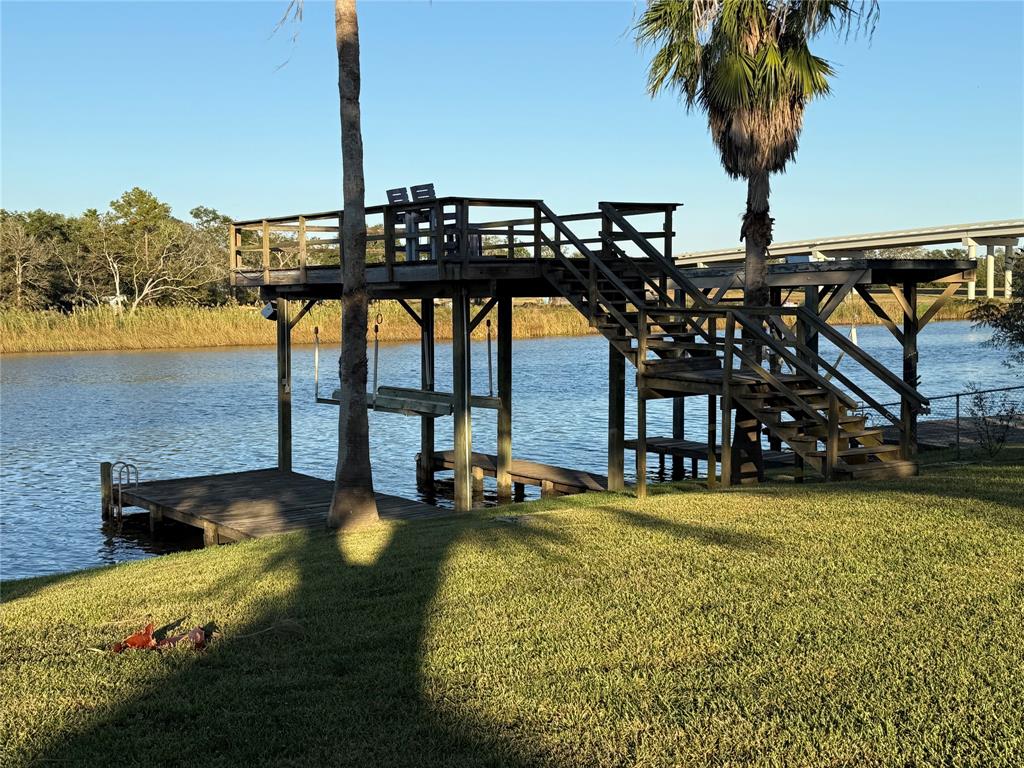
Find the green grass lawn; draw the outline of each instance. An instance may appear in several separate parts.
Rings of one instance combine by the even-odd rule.
[[[1020,765],[1024,756],[1024,472],[1019,462],[931,470],[924,476],[892,484],[774,485],[723,492],[685,489],[654,494],[643,503],[622,495],[590,495],[515,507],[513,521],[496,519],[508,509],[444,521],[381,526],[339,539],[323,533],[280,537],[64,576],[3,584],[0,727],[0,764],[115,765],[601,766],[806,765]],[[151,618],[159,625],[183,617],[187,626],[215,621],[224,635],[206,652],[101,654],[87,648],[113,643]]]

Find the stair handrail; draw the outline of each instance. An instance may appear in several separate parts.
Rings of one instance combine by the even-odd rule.
[[[552,225],[556,227],[587,261],[604,273],[607,278],[614,283],[627,300],[639,309],[645,305],[643,301],[619,279],[617,275],[583,243],[573,231],[541,200],[536,203],[538,209]],[[544,240],[548,243],[556,257],[575,272],[579,274],[569,258],[562,254],[558,248],[553,247],[550,239],[542,233]],[[636,329],[625,323],[628,329],[636,333]]]
[[[913,388],[805,307],[799,307],[797,313],[815,327],[835,345],[862,364],[876,377],[907,400],[911,408],[918,412],[927,412],[928,401]],[[609,203],[602,202],[599,207],[648,256],[662,265],[676,284],[696,302],[711,307],[703,293],[683,274],[676,264],[662,254],[641,235],[638,230]],[[722,312],[733,312],[740,326],[789,362],[829,390],[835,389],[829,382],[818,374],[816,368],[795,356],[783,345],[764,332],[760,322],[755,322],[746,313],[778,314],[778,308],[761,308],[753,309],[745,307],[741,310],[734,308],[722,308]],[[870,396],[826,360],[809,348],[801,350],[813,356],[813,362],[832,371],[836,377],[863,398],[866,403],[894,423],[899,424],[901,420]],[[853,400],[844,396],[849,403]]]
[[[893,373],[875,359],[813,312],[802,306],[796,308],[799,316],[818,329],[819,334],[827,336],[830,342],[851,358],[856,360],[869,370],[878,378],[908,401],[909,406],[917,413],[929,413],[931,403],[916,388]]]

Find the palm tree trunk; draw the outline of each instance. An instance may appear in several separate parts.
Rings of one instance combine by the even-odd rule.
[[[767,306],[769,302],[769,292],[767,278],[767,250],[772,241],[772,230],[773,220],[769,215],[769,197],[770,191],[769,176],[767,172],[753,174],[748,179],[748,192],[746,210],[744,215],[741,236],[745,243],[745,279],[744,296],[745,304],[752,306]]]
[[[367,405],[367,350],[366,346],[368,303],[365,269],[366,241],[365,190],[359,95],[360,91],[359,41],[356,0],[335,0],[337,49],[338,55],[344,206],[340,236],[342,243],[342,347],[340,359],[340,392],[338,454],[334,491],[328,516],[328,525],[335,528],[348,527],[377,518],[370,459]]]

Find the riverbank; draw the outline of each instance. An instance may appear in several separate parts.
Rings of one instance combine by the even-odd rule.
[[[779,485],[720,492],[675,489],[641,501],[612,493],[563,498],[429,523],[386,524],[338,539],[325,534],[283,536],[91,571],[4,584],[0,763],[10,766],[44,763],[97,766],[118,755],[131,764],[161,764],[192,756],[218,765],[325,764],[413,766],[643,765],[779,765],[956,763],[1011,767],[1024,755],[1023,677],[1024,650],[1018,641],[1020,574],[1024,569],[1024,472],[1006,464],[936,469],[896,484]],[[184,628],[215,622],[221,635],[207,651],[131,652],[116,656],[98,651],[151,621],[159,625],[180,619]]]
[[[107,308],[91,308],[68,314],[50,311],[0,311],[0,353],[56,352],[160,349],[228,346],[262,346],[275,344],[276,325],[262,318],[258,307],[234,305],[214,308],[192,307],[143,308],[131,315],[117,315]],[[513,315],[513,337],[520,338],[585,335],[593,332],[583,315],[571,306],[517,303]],[[374,305],[370,313],[380,312],[383,317],[379,330],[379,340],[386,342],[406,342],[419,340],[419,326],[396,302],[382,301]],[[319,327],[322,342],[338,344],[340,333],[337,305],[319,305],[313,309],[294,331],[294,343],[312,343],[314,326]],[[830,320],[837,324],[875,324],[879,321],[860,300],[842,304]],[[939,311],[936,320],[961,320],[967,318],[970,304],[953,300]],[[450,307],[439,305],[436,311],[436,338],[451,339]],[[878,300],[893,317],[899,311],[894,299],[882,297]],[[486,327],[482,323],[475,331],[474,338],[486,338]],[[928,298],[920,302],[921,312],[931,303]]]

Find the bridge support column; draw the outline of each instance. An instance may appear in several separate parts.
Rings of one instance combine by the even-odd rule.
[[[974,263],[975,267],[977,266],[977,256],[976,245],[973,241],[967,242],[968,259]],[[976,279],[972,279],[968,281],[968,300],[972,301],[976,299]]]
[[[1013,285],[1013,271],[1015,264],[1015,259],[1013,254],[1014,250],[1014,246],[1008,245],[1004,247],[1004,297],[1009,300],[1013,295],[1012,283]]]
[[[456,511],[466,511],[472,508],[473,494],[473,480],[471,472],[471,407],[470,403],[471,377],[469,338],[469,303],[468,292],[465,287],[460,287],[455,291],[452,302],[454,433],[454,501]]]
[[[609,343],[608,419],[608,489],[614,491],[621,491],[624,487],[624,444],[625,402],[625,358],[617,348]]]
[[[993,299],[995,295],[995,282],[994,284],[996,247],[992,245],[987,245],[986,273],[986,298]]]
[[[421,330],[421,389],[428,391],[434,391],[435,351],[435,314],[434,299],[422,299],[420,308]],[[434,465],[435,437],[434,418],[423,416],[420,423],[421,441],[419,459],[417,466],[417,485],[421,490],[432,491],[434,487]]]
[[[291,332],[289,299],[278,297],[276,301],[277,323],[277,388],[278,400],[277,417],[278,469],[284,471],[292,471],[292,421],[291,398]]]
[[[498,355],[497,366],[499,407],[497,417],[497,495],[500,503],[512,501],[512,481],[511,476],[512,454],[512,325],[513,305],[511,296],[501,296],[498,300],[497,339]]]

